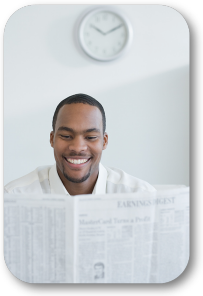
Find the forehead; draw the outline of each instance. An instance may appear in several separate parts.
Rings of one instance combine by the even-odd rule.
[[[103,266],[99,265],[97,265],[96,264],[95,269],[103,269]]]
[[[73,104],[75,103],[71,104],[67,104],[62,107],[59,111],[57,118],[56,125],[55,129],[57,130],[60,126],[66,126],[73,129],[82,129],[97,128],[102,129],[102,115],[100,111],[97,107],[86,104],[80,103]]]

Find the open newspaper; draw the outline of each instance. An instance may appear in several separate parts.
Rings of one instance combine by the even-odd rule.
[[[189,188],[182,188],[148,193],[93,195],[68,196],[58,195],[14,195],[6,194],[4,198],[4,255],[6,264],[11,273],[21,280],[30,283],[163,283],[171,281],[178,277],[186,268],[189,258]]]

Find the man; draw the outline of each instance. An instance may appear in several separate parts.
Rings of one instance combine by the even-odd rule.
[[[54,156],[56,161],[56,165],[50,166],[40,167],[27,175],[9,183],[5,187],[5,192],[10,193],[33,193],[64,194],[71,195],[117,193],[147,191],[153,192],[156,189],[146,182],[129,175],[119,169],[111,169],[103,166],[100,162],[102,151],[107,148],[108,140],[108,135],[105,131],[106,127],[106,121],[104,109],[100,103],[90,96],[83,94],[77,94],[67,98],[59,103],[55,111],[52,124],[54,129],[50,134],[50,143],[54,150]]]
[[[104,278],[105,274],[104,273],[104,264],[101,262],[97,262],[99,263],[94,264],[94,274],[95,272],[94,278],[95,280]]]

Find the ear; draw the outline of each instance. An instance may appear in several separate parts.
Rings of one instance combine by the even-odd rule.
[[[105,131],[103,141],[103,149],[101,150],[105,150],[107,148],[108,142],[108,135]]]
[[[50,134],[50,142],[52,148],[54,145],[54,133],[53,130]]]

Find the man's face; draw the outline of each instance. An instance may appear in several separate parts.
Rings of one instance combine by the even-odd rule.
[[[75,183],[79,183],[83,182],[93,175],[97,175],[102,152],[106,148],[108,141],[108,135],[103,133],[102,115],[100,111],[97,107],[88,105],[88,104],[77,103],[75,104],[64,105],[59,111],[55,127],[55,132],[51,132],[50,137],[50,141],[51,145],[54,149],[54,154],[59,174],[63,176],[70,181]]]
[[[95,271],[95,276],[98,276],[96,277],[101,278],[103,275],[103,266],[97,265],[94,267]]]

